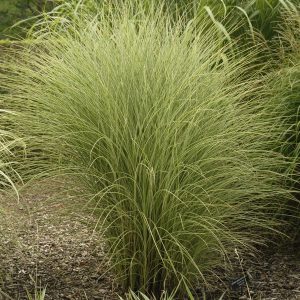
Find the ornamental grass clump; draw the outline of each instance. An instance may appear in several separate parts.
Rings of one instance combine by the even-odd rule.
[[[257,78],[247,76],[253,57],[236,56],[234,46],[228,46],[227,38],[219,27],[209,26],[205,22],[183,27],[179,21],[175,24],[165,15],[131,14],[124,9],[120,12],[100,17],[91,21],[82,19],[65,31],[43,32],[44,39],[39,39],[32,46],[14,50],[12,57],[1,64],[6,71],[1,75],[6,93],[1,97],[21,113],[12,117],[17,132],[27,143],[27,152],[38,146],[52,158],[38,161],[27,160],[27,167],[40,169],[44,163],[50,170],[70,174],[77,178],[77,192],[87,195],[99,220],[97,228],[103,235],[111,269],[124,289],[139,290],[146,295],[158,296],[164,291],[183,293],[209,281],[214,275],[214,268],[223,266],[235,249],[248,249],[264,242],[272,229],[278,229],[276,216],[292,196],[284,187],[285,173],[289,160],[279,152],[282,134],[286,129],[282,117],[269,108],[272,104],[264,91],[264,83],[259,77],[259,71],[251,71]]]

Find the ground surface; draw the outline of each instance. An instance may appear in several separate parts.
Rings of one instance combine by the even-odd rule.
[[[45,183],[36,183],[35,188],[22,192],[19,204],[16,199],[0,193],[0,207],[4,207],[6,214],[0,220],[0,243],[4,248],[0,253],[0,274],[3,274],[0,284],[1,292],[0,299],[26,299],[26,290],[31,294],[39,287],[46,288],[46,299],[52,300],[75,299],[73,300],[96,299],[111,300],[118,299],[112,278],[107,272],[104,255],[103,246],[99,241],[99,235],[93,232],[93,225],[97,221],[82,209],[82,203],[77,199],[62,192],[63,198],[56,195],[58,191],[63,191],[63,185],[57,182]],[[207,293],[207,299],[219,299],[222,294],[217,288],[222,289],[225,293],[223,299],[249,299],[274,300],[295,300],[300,299],[300,244],[287,244],[279,249],[274,248],[259,259],[240,258],[243,262],[237,260],[233,271],[227,274],[220,274],[226,286],[215,287]],[[231,285],[235,280],[242,277],[248,271],[248,280],[249,290],[241,279],[242,288],[237,284]]]
[[[106,270],[102,246],[98,241],[99,236],[93,233],[92,224],[96,222],[90,215],[82,214],[82,209],[77,200],[70,196],[59,197],[59,201],[53,194],[62,188],[57,183],[49,185],[41,182],[33,190],[22,192],[19,203],[14,198],[2,197],[0,204],[6,211],[5,217],[0,224],[0,232],[5,232],[0,238],[5,251],[0,252],[1,269],[0,274],[4,274],[1,289],[13,299],[25,299],[26,289],[32,294],[36,286],[46,287],[46,299],[52,300],[73,299],[118,299],[114,292],[111,278],[105,274]],[[73,206],[72,212],[68,209]]]
[[[277,300],[300,300],[300,242],[295,242],[293,243],[285,243],[285,245],[279,247],[274,245],[271,249],[263,249],[266,253],[262,253],[260,257],[254,257],[250,254],[243,257],[240,255],[240,260],[236,259],[234,263],[233,271],[229,271],[224,277],[225,283],[227,283],[228,290],[226,299],[230,299]],[[246,284],[242,279],[242,285],[240,288],[238,283],[239,279],[243,278],[243,274],[247,279]]]

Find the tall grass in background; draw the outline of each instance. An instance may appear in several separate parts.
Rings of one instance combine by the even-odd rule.
[[[17,147],[20,149],[24,148],[24,143],[12,133],[7,131],[3,128],[0,128],[0,192],[9,188],[14,190],[17,196],[18,192],[14,182],[13,178],[18,178],[19,182],[21,180],[20,176],[15,170],[13,149]],[[2,122],[3,114],[9,114],[13,113],[2,109],[0,109],[0,118]]]
[[[180,14],[189,14],[194,17],[203,14],[203,11],[207,11],[210,10],[218,20],[224,22],[225,24],[238,22],[240,24],[239,33],[250,32],[254,30],[262,34],[263,37],[267,40],[271,40],[277,33],[276,29],[279,21],[281,20],[281,11],[284,7],[293,5],[293,3],[297,3],[297,0],[176,0],[172,1],[160,1],[164,3],[174,11],[180,12]],[[142,0],[147,3],[153,0]]]
[[[204,19],[186,27],[179,21],[175,24],[167,15],[161,12],[154,15],[127,11],[125,6],[122,10],[100,15],[95,19],[81,17],[68,24],[69,30],[62,31],[62,27],[45,26],[35,36],[38,44],[11,51],[10,59],[1,62],[2,72],[0,76],[5,93],[0,97],[20,114],[11,116],[15,132],[27,143],[28,151],[39,148],[52,159],[24,160],[24,167],[39,172],[43,167],[76,176],[83,194],[90,194],[89,200],[99,218],[98,228],[105,239],[110,266],[123,288],[159,296],[162,290],[184,292],[214,279],[214,268],[224,266],[236,247],[242,251],[264,243],[271,232],[280,228],[276,218],[293,196],[283,183],[288,179],[285,171],[290,163],[289,158],[280,153],[282,136],[288,127],[283,116],[277,113],[285,109],[281,101],[275,109],[258,70],[252,79],[245,75],[256,64],[252,56],[235,55],[235,45],[224,46],[226,38],[217,27],[208,27]]]
[[[7,177],[16,185],[21,185],[34,177],[37,173],[41,173],[46,167],[47,171],[49,168],[45,166],[45,160],[49,159],[49,155],[47,156],[41,149],[39,145],[36,145],[34,139],[29,139],[30,146],[28,150],[24,139],[16,134],[18,130],[16,125],[13,120],[19,112],[19,108],[13,109],[13,93],[9,92],[5,87],[5,77],[10,77],[10,72],[8,65],[4,65],[2,62],[8,63],[10,54],[14,52],[17,54],[19,50],[30,47],[31,43],[28,39],[23,41],[11,41],[3,43],[0,48],[0,59],[1,63],[0,70],[0,114],[1,152],[0,157],[4,170],[3,171]],[[37,171],[37,164],[34,169],[28,168],[28,161],[34,163],[39,161],[43,161],[43,168]],[[19,56],[20,61],[23,60]]]
[[[209,15],[215,23],[219,23],[232,28],[235,24],[239,26],[234,35],[238,37],[242,36],[254,39],[258,42],[262,38],[269,42],[278,35],[278,24],[282,21],[281,16],[282,9],[297,3],[297,0],[128,0],[71,0],[67,1],[61,0],[55,0],[53,4],[55,8],[49,13],[46,16],[53,19],[52,25],[59,26],[62,24],[64,29],[70,18],[76,19],[87,13],[96,16],[99,12],[104,13],[110,13],[112,9],[118,10],[120,6],[124,5],[134,7],[137,14],[141,8],[151,13],[159,8],[165,11],[176,20],[179,16],[187,22],[194,18],[202,19]],[[33,28],[39,27],[45,25],[45,13],[43,14],[40,22],[36,23]],[[50,23],[46,22],[47,26]],[[258,35],[261,38],[257,39]]]

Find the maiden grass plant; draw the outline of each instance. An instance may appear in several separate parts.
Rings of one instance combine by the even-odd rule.
[[[38,147],[50,155],[52,159],[25,160],[25,167],[41,171],[41,166],[77,176],[82,194],[90,194],[90,202],[99,218],[98,228],[105,240],[110,266],[123,289],[139,290],[146,295],[159,296],[163,290],[170,292],[176,290],[182,294],[210,281],[214,276],[214,268],[224,266],[235,248],[245,250],[265,242],[269,233],[278,229],[276,217],[292,196],[283,184],[286,179],[285,169],[290,161],[278,151],[286,126],[278,112],[269,108],[273,105],[264,89],[264,82],[257,76],[249,79],[246,75],[254,58],[235,56],[235,47],[225,46],[225,38],[217,27],[206,27],[204,20],[196,29],[191,22],[186,28],[179,22],[175,26],[166,15],[133,14],[123,9],[121,12],[99,17],[99,20],[79,19],[66,31],[51,31],[35,45],[14,50],[10,60],[1,63],[5,71],[1,76],[6,93],[1,97],[22,113],[12,117],[17,132],[27,143],[29,152]]]

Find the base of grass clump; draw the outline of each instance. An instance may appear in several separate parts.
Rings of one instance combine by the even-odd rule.
[[[22,61],[3,63],[9,71],[9,76],[2,74],[8,93],[3,98],[10,97],[13,106],[23,112],[13,118],[19,133],[27,142],[29,150],[38,146],[51,156],[49,161],[28,162],[28,167],[40,169],[43,163],[60,172],[78,175],[84,194],[89,194],[99,220],[99,229],[105,239],[111,267],[122,288],[157,296],[163,291],[178,291],[179,296],[199,284],[205,284],[213,278],[215,268],[223,265],[235,248],[254,249],[256,244],[263,244],[272,230],[278,229],[278,221],[275,217],[292,197],[283,184],[286,178],[284,171],[291,162],[279,152],[282,132],[286,129],[281,116],[271,109],[273,103],[266,98],[263,81],[259,77],[245,80],[250,63],[255,63],[250,56],[240,58],[234,54],[237,49],[226,45],[226,38],[216,27],[210,27],[205,23],[183,27],[181,21],[176,24],[165,15],[132,14],[125,9],[107,16],[99,16],[99,20],[78,20],[65,31],[49,32],[45,41],[39,40],[38,48],[21,50]]]
[[[27,299],[26,290],[32,295],[46,287],[46,295],[45,299],[60,300],[67,297],[74,299],[92,299],[115,300],[126,297],[116,285],[105,263],[105,255],[102,242],[98,240],[96,231],[93,235],[94,224],[97,220],[96,216],[91,216],[89,212],[82,209],[82,199],[63,191],[70,183],[70,179],[57,178],[50,180],[37,181],[20,191],[20,203],[16,203],[15,199],[4,194],[0,194],[0,205],[6,212],[5,216],[0,218],[0,245],[4,245],[1,249],[0,255],[1,261],[0,271],[1,277],[0,294],[4,293],[15,299]],[[278,243],[268,249],[264,249],[264,254],[254,258],[251,253],[245,254],[239,252],[240,257],[244,271],[249,273],[252,277],[248,281],[249,288],[253,293],[252,298],[277,298],[290,300],[297,299],[299,282],[300,270],[299,242],[293,245],[285,240],[281,247]],[[232,266],[228,272],[218,271],[219,279],[214,281],[212,287],[197,290],[198,299],[205,295],[207,299],[219,299],[226,290],[223,299],[235,299],[248,295],[246,289],[232,289],[231,284],[244,275],[236,255],[232,253]],[[174,295],[165,293],[165,297]],[[183,300],[180,296],[174,299]],[[137,291],[136,296],[142,296]]]

